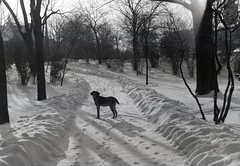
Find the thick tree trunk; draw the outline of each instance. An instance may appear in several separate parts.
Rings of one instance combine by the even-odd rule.
[[[212,20],[213,14],[212,5],[212,1],[207,1],[206,6],[206,8],[201,17],[200,18],[201,12],[195,12],[199,10],[197,5],[193,11],[192,11],[194,27],[195,36],[196,48],[196,61],[197,71],[196,94],[197,94],[201,95],[210,93],[210,91],[214,90],[215,86],[217,82],[215,79],[215,74],[216,70],[215,59],[213,52],[213,43],[212,38],[213,40]],[[216,85],[216,86],[218,90],[218,85]]]
[[[39,16],[40,22],[38,21],[39,24],[35,24],[34,31],[36,43],[36,53],[37,75],[38,99],[38,100],[42,100],[46,99],[46,94],[45,77],[44,62],[43,45],[43,38],[41,30],[41,20]]]
[[[46,99],[46,94],[45,77],[44,63],[43,46],[43,38],[41,33],[39,34],[35,34],[36,42],[36,53],[37,75],[37,82],[38,100],[42,100]]]
[[[43,43],[43,36],[41,28],[41,24],[40,9],[41,3],[38,4],[38,6],[35,6],[33,0],[32,3],[31,1],[32,5],[31,13],[33,18],[34,24],[34,32],[36,48],[36,55],[37,73],[37,85],[38,99],[39,101],[42,100],[46,99],[46,92],[45,77],[44,62]]]
[[[8,123],[9,121],[8,106],[7,95],[7,91],[6,74],[6,70],[4,54],[3,40],[1,30],[0,32],[0,124]]]

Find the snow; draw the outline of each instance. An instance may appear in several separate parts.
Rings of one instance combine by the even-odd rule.
[[[233,97],[233,103],[225,124],[215,125],[212,121],[212,112],[213,100],[211,95],[201,97],[200,101],[207,116],[207,121],[202,120],[196,104],[180,78],[169,74],[167,67],[163,65],[158,69],[151,71],[150,84],[145,86],[145,76],[136,76],[127,65],[124,73],[107,70],[104,66],[100,66],[93,64],[85,64],[81,62],[70,62],[63,87],[56,84],[46,83],[48,100],[42,101],[36,101],[36,86],[30,83],[28,87],[23,87],[19,84],[14,71],[9,71],[8,95],[9,111],[11,123],[0,126],[0,166],[100,166],[182,166],[186,165],[193,166],[235,166],[240,165],[240,118],[239,109],[240,89],[237,81]],[[100,92],[102,96],[115,96],[121,104],[116,106],[119,113],[118,118],[112,119],[111,111],[106,107],[101,107],[101,119],[96,119],[96,108],[90,94],[93,89]],[[221,92],[224,91],[226,76],[222,73],[219,83]],[[195,79],[188,78],[189,86],[194,89]]]

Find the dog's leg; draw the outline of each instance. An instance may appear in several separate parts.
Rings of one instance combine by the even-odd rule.
[[[97,106],[97,119],[100,119],[100,106]]]
[[[115,104],[114,108],[115,116],[114,114],[115,118],[117,118],[118,112],[116,110],[116,104]]]
[[[113,119],[115,118],[115,114],[114,105],[111,105],[110,108],[113,114],[112,120]]]
[[[116,107],[115,109],[115,118],[117,118],[118,112],[116,111]]]
[[[113,118],[112,119],[116,118],[118,114],[118,112],[116,110],[116,103],[114,103],[114,104],[110,106],[111,110],[113,114]]]
[[[116,107],[116,102],[113,104],[114,116],[116,119],[118,112],[117,114]]]

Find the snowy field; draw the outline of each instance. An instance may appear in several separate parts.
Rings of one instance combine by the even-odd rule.
[[[213,100],[210,95],[201,97],[200,101],[207,116],[207,121],[201,120],[197,106],[180,77],[172,76],[164,64],[157,70],[152,70],[148,86],[145,85],[145,75],[137,76],[131,71],[131,67],[126,65],[124,73],[115,72],[108,70],[103,66],[92,65],[79,62],[72,62],[69,66],[65,81],[62,87],[57,84],[46,83],[48,100],[42,101],[36,101],[36,87],[30,83],[28,87],[23,87],[19,84],[13,71],[9,71],[8,98],[11,124],[0,125],[0,166],[186,166],[240,166],[240,107],[239,103],[240,97],[240,82],[236,82],[231,110],[225,124],[215,125],[212,121],[212,114]],[[101,107],[101,119],[96,119],[96,108],[90,94],[93,89],[100,92],[102,96],[115,96],[121,104],[116,106],[119,114],[117,119],[112,119],[111,111],[106,107]],[[226,77],[223,73],[219,78],[219,84],[222,93],[226,84]],[[194,90],[195,84],[195,79],[187,78],[190,85]]]

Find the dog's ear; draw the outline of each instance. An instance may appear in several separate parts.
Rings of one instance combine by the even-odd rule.
[[[91,92],[90,95],[93,95],[93,92]]]
[[[99,97],[100,94],[97,90],[96,92]]]

